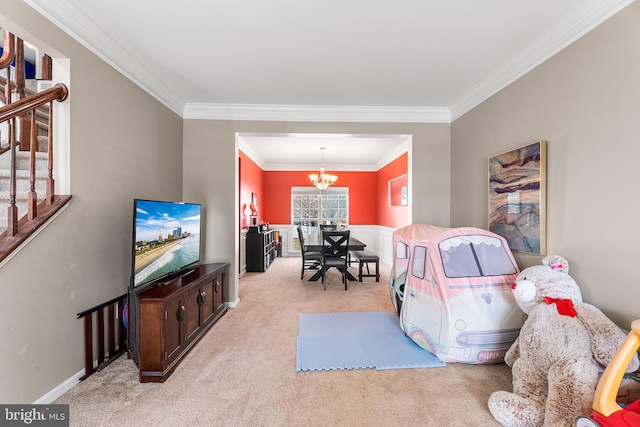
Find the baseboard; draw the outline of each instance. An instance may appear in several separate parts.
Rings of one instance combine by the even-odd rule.
[[[51,404],[57,399],[65,393],[70,390],[80,382],[80,378],[85,375],[85,369],[83,369],[78,372],[41,397],[32,403],[35,404]],[[226,302],[225,305],[230,308],[236,308],[240,301],[238,297],[238,299],[232,302]]]
[[[85,374],[85,370],[83,369],[74,375],[66,380],[62,383],[32,403],[35,404],[49,404],[53,403],[53,402],[80,382],[80,378]]]

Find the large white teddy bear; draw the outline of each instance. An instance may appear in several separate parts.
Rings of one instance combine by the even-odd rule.
[[[543,265],[528,267],[518,275],[512,287],[516,302],[528,317],[521,329],[520,334],[505,356],[505,362],[512,368],[513,392],[499,391],[492,393],[488,402],[489,410],[497,421],[505,427],[541,426],[556,427],[574,426],[576,416],[589,414],[600,371],[608,364],[627,335],[598,309],[591,305],[583,302],[579,287],[568,273],[569,267],[565,259],[558,256],[548,256],[541,261]],[[636,354],[626,372],[636,371],[640,365]]]

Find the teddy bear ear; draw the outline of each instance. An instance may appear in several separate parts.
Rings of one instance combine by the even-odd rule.
[[[550,267],[554,270],[558,270],[563,272],[567,274],[569,273],[569,266],[568,261],[564,258],[558,255],[550,255],[542,259],[542,264]]]

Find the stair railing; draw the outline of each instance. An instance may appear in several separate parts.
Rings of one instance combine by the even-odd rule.
[[[3,53],[0,59],[0,69],[8,67],[12,63],[14,59],[15,53],[15,47],[14,43],[15,37],[11,32],[5,31],[3,37]]]
[[[49,103],[50,109],[50,116],[49,127],[51,128],[53,110],[52,106],[53,100],[64,101],[68,95],[68,88],[63,84],[59,83],[48,89],[4,106],[0,108],[0,123],[8,122],[8,136],[11,153],[10,198],[8,232],[9,236],[15,236],[18,231],[18,224],[16,200],[16,153],[18,144],[16,138],[16,118],[26,113],[30,114],[32,139],[35,140],[36,125],[35,120],[36,109],[45,104]],[[30,183],[28,217],[32,221],[37,215],[35,184],[35,152],[36,144],[31,144],[30,155]],[[48,169],[46,201],[49,205],[53,203],[54,195],[54,184],[52,158],[53,160],[53,132],[49,132],[48,139]]]
[[[53,176],[53,101],[64,101],[68,96],[68,88],[60,83],[44,91],[32,95],[24,96],[24,66],[16,66],[15,83],[11,79],[11,64],[13,57],[19,63],[24,61],[21,39],[18,39],[17,47],[14,47],[14,36],[5,30],[3,43],[4,49],[0,61],[0,69],[6,69],[6,81],[4,91],[4,106],[0,107],[0,125],[7,122],[7,147],[0,147],[0,153],[10,150],[9,199],[7,231],[0,233],[0,263],[6,258],[45,222],[70,200],[71,196],[56,196],[55,191],[55,184]],[[45,201],[39,205],[37,201],[36,186],[36,162],[37,136],[36,109],[48,104],[49,110],[48,137],[48,157]],[[27,214],[22,218],[18,218],[16,167],[17,149],[29,151],[29,190],[27,194]],[[12,101],[13,87],[18,98]]]

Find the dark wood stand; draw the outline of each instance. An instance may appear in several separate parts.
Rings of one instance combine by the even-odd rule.
[[[174,370],[184,356],[227,310],[224,304],[224,290],[227,286],[229,264],[218,263],[195,267],[184,275],[161,284],[130,291],[129,298],[129,352],[140,368],[140,382],[164,382]]]
[[[276,256],[276,246],[274,230],[258,231],[254,231],[252,226],[246,234],[246,254],[247,272],[263,272],[267,270]]]

